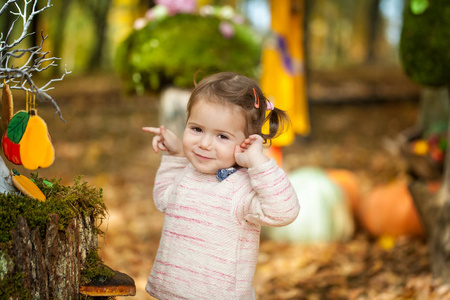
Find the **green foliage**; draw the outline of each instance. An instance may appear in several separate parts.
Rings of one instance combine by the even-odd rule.
[[[400,54],[403,67],[407,75],[415,82],[421,85],[428,86],[440,86],[450,84],[450,1],[446,0],[434,0],[428,2],[428,6],[419,15],[412,12],[409,5],[405,5],[402,34],[400,44]]]
[[[126,82],[128,89],[133,89],[138,92],[142,92],[146,89],[156,91],[167,85],[174,85],[180,87],[192,87],[195,73],[199,71],[206,74],[222,71],[234,71],[252,77],[256,77],[256,72],[260,59],[260,41],[257,35],[248,25],[232,24],[235,31],[234,35],[228,39],[223,36],[219,30],[221,20],[217,17],[212,16],[204,17],[198,15],[178,14],[167,18],[150,22],[142,29],[133,31],[117,48],[116,65],[120,73]]]
[[[4,280],[0,280],[0,300],[19,299],[32,299],[30,292],[23,287],[22,280],[24,275],[20,272],[16,272],[13,276],[7,276]]]
[[[49,214],[54,213],[59,214],[59,230],[65,230],[73,218],[80,214],[87,216],[92,216],[96,219],[102,220],[106,215],[106,207],[103,201],[102,191],[90,186],[85,182],[81,182],[81,177],[77,178],[73,186],[64,186],[60,184],[60,180],[51,180],[52,186],[45,185],[43,179],[37,177],[37,174],[33,174],[33,178],[36,184],[48,199],[44,202],[14,193],[0,194],[0,244],[9,242],[12,239],[10,231],[16,227],[18,217],[21,216],[25,218],[30,228],[34,228],[39,227],[42,239],[45,237],[47,218]],[[96,228],[97,233],[101,233],[100,229]]]
[[[428,0],[411,0],[410,5],[411,12],[415,14],[416,15],[423,13],[428,8],[429,4]]]

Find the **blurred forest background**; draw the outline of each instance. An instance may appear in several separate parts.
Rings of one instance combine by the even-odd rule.
[[[155,3],[148,0],[66,0],[53,2],[53,7],[34,18],[33,31],[50,35],[43,47],[53,56],[62,58],[58,67],[39,74],[43,81],[59,76],[66,69],[72,72],[62,82],[55,82],[52,94],[60,107],[66,122],[62,122],[46,104],[38,104],[39,113],[47,122],[56,153],[55,163],[49,169],[39,170],[39,175],[50,178],[62,178],[63,183],[71,184],[76,175],[83,175],[84,180],[102,189],[109,214],[103,225],[106,234],[99,240],[101,255],[107,265],[133,277],[138,290],[135,299],[151,299],[143,290],[157,249],[163,217],[154,207],[152,200],[152,186],[160,157],[150,150],[151,137],[141,132],[141,126],[159,126],[159,91],[129,92],[117,70],[117,49]],[[303,64],[307,87],[308,112],[311,124],[311,133],[283,149],[283,168],[288,172],[311,166],[326,171],[339,169],[350,172],[350,197],[361,204],[377,186],[394,182],[404,184],[407,177],[406,163],[401,156],[397,139],[404,130],[415,125],[419,116],[421,91],[404,73],[399,58],[399,46],[405,2],[401,0],[305,0],[304,40],[305,58]],[[344,241],[311,244],[278,242],[264,237],[254,286],[259,299],[444,299],[450,289],[432,279],[424,233],[420,230],[413,236],[372,235],[362,226],[359,214],[352,210],[355,227],[350,237]],[[229,5],[246,18],[262,41],[269,34],[271,17],[269,0],[198,0],[199,5]],[[0,20],[0,32],[6,32],[13,20],[2,16]],[[13,92],[19,110],[25,103],[23,92]],[[39,34],[28,40],[28,47],[41,43]],[[370,210],[373,215],[377,209],[390,210],[388,203]],[[409,200],[403,190],[391,196]]]
[[[309,70],[326,70],[368,64],[378,64],[384,66],[399,66],[397,46],[399,42],[402,20],[403,0],[373,0],[355,1],[343,0],[333,1],[319,0],[317,1],[306,1],[307,12],[306,33],[306,46]],[[38,34],[41,30],[51,37],[45,44],[45,48],[54,56],[63,58],[59,71],[63,71],[64,65],[73,72],[73,76],[85,74],[92,71],[105,72],[114,71],[114,57],[117,46],[131,31],[136,20],[144,16],[147,10],[154,5],[153,1],[141,0],[87,1],[83,0],[67,0],[53,2],[53,7],[42,14],[36,16],[33,27]],[[200,0],[198,4],[229,5],[235,8],[249,20],[263,36],[270,28],[270,6],[267,0],[204,1]],[[6,14],[0,21],[2,32],[6,31],[12,21],[12,16]],[[34,40],[29,40],[29,44],[39,44],[40,34],[34,36]],[[53,74],[43,74],[49,76]]]

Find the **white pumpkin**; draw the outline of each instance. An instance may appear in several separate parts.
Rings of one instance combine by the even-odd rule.
[[[331,180],[327,175],[324,170],[317,168],[305,167],[291,172],[288,176],[297,194],[301,207],[299,215],[293,223],[283,227],[263,227],[263,236],[276,241],[297,242],[307,243],[312,242],[321,242],[344,241],[349,239],[353,235],[354,229],[354,223],[347,200],[338,185]]]

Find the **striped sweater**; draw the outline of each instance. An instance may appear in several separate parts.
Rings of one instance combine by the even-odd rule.
[[[283,170],[279,168],[273,159],[257,167],[246,169],[240,169],[223,181],[219,181],[214,175],[201,173],[193,168],[186,158],[167,156],[163,156],[161,164],[156,176],[154,192],[154,200],[157,208],[166,214],[159,247],[146,287],[147,292],[158,299],[206,299],[211,300],[256,299],[252,284],[257,261],[261,225],[282,226],[291,223],[298,215],[300,207],[295,192]]]

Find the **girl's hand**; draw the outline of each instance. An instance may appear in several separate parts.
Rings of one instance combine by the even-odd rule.
[[[235,159],[237,164],[243,167],[247,168],[251,168],[262,164],[268,161],[270,159],[263,154],[263,139],[261,136],[254,134],[245,139],[240,145],[236,145],[235,150]]]
[[[142,130],[148,132],[155,134],[153,138],[152,143],[153,150],[157,153],[160,151],[168,151],[169,155],[178,156],[184,156],[184,154],[181,140],[171,131],[167,129],[162,125],[158,128],[154,127],[143,127]]]

